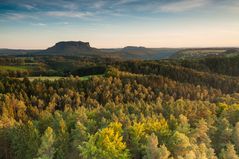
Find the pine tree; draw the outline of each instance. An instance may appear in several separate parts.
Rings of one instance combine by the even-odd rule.
[[[235,144],[237,151],[239,151],[239,122],[237,122],[234,128],[233,135],[233,141]]]
[[[217,159],[216,155],[215,154],[213,149],[211,148],[209,148],[203,143],[198,145],[193,145],[193,149],[195,153],[196,157],[195,155],[195,158],[204,159]]]
[[[193,140],[196,140],[194,141],[196,144],[200,144],[203,143],[208,147],[210,147],[211,141],[210,137],[208,136],[208,132],[209,130],[207,122],[203,119],[201,119],[196,126],[197,126],[193,133],[192,134]]]
[[[39,133],[35,126],[32,122],[29,121],[26,125],[21,125],[13,127],[15,128],[10,129],[8,136],[10,141],[11,148],[13,152],[13,156],[16,158],[23,159],[31,159],[36,155],[40,140]]]
[[[234,145],[230,144],[227,144],[226,146],[226,150],[224,149],[223,148],[220,154],[220,159],[239,159],[239,157],[236,153],[235,148],[234,150]]]
[[[55,122],[54,120],[55,128],[55,132],[56,134],[55,141],[54,145],[56,149],[54,156],[58,159],[64,159],[69,147],[69,134],[68,132],[66,123],[64,119],[63,118],[61,113],[57,111],[58,112],[55,112],[54,116],[56,120]]]
[[[178,131],[185,134],[189,134],[190,130],[190,123],[189,125],[187,117],[181,114],[179,117],[179,124],[177,128],[177,132]]]
[[[176,157],[177,156],[181,156],[183,157],[191,151],[191,145],[189,139],[185,134],[181,133],[180,134],[177,130],[173,135],[170,140],[170,144],[169,146],[171,149],[172,154]]]
[[[146,149],[146,156],[143,158],[148,159],[168,159],[170,155],[170,152],[168,151],[166,146],[164,145],[163,145],[159,147],[158,146],[158,139],[156,135],[155,134],[151,134],[151,135],[148,139],[148,141]]]
[[[213,144],[214,142],[214,147],[216,152],[219,153],[221,149],[223,149],[227,144],[231,142],[231,140],[233,129],[231,127],[231,123],[230,125],[229,121],[225,118],[218,120],[217,130],[213,137],[214,137]]]
[[[54,146],[53,147],[55,135],[52,128],[50,127],[49,127],[45,130],[44,134],[41,139],[41,145],[39,149],[38,150],[37,158],[35,159],[53,159],[55,151]]]

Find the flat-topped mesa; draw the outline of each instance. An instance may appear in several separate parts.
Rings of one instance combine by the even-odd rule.
[[[74,41],[62,41],[57,43],[52,47],[51,47],[44,51],[49,54],[53,54],[70,55],[77,55],[88,54],[92,54],[99,50],[96,49],[91,47],[89,43],[90,42]]]
[[[89,43],[90,42],[85,42],[79,41],[75,42],[77,41],[62,41],[64,42],[59,42],[54,45],[53,47],[49,48],[50,49],[55,49],[53,48],[58,49],[74,48],[77,49],[86,50],[88,51],[92,49]]]

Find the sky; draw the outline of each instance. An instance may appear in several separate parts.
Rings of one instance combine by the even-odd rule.
[[[184,47],[239,47],[239,0],[0,0],[0,48],[35,49],[44,49],[49,47],[60,41],[79,41],[90,42],[91,46],[99,48],[119,48],[127,46],[141,46],[158,48],[161,47],[169,47],[173,48]]]

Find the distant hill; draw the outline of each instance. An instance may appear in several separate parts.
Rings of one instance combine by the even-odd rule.
[[[129,46],[125,47],[122,49],[121,50],[122,53],[125,53],[129,55],[130,56],[143,56],[150,55],[155,53],[152,49],[143,47],[142,46],[138,47],[134,46]]]
[[[178,49],[164,48],[148,48],[140,46],[141,47],[132,46],[128,46],[120,50],[126,58],[133,59],[144,59],[148,60],[163,59],[168,58],[174,54],[178,51]]]
[[[91,47],[89,43],[87,42],[77,41],[67,41],[63,42],[59,42],[54,45],[54,46],[47,49],[39,52],[41,54],[50,55],[54,55],[75,56],[91,56],[108,57],[126,59],[148,59],[146,60],[156,59],[167,58],[178,51],[177,49],[154,49],[142,47],[130,46],[120,49],[99,49]]]
[[[113,49],[115,48],[109,49],[98,49],[90,46],[89,42],[75,41],[64,41],[56,43],[54,46],[48,48],[45,50],[18,50],[4,49],[0,49],[0,56],[5,55],[31,55],[29,56],[36,55],[51,55],[72,56],[83,56],[104,57],[116,58],[125,59],[133,59],[152,60],[166,58],[168,58],[177,52],[180,49],[160,48],[147,48],[140,46],[141,47],[133,46],[126,46],[128,47]]]
[[[128,47],[124,47],[124,48],[120,50],[123,52],[132,52],[130,53],[135,52],[141,51],[144,52],[146,51],[147,52],[151,50],[152,49],[148,49],[144,47],[140,46],[141,47],[133,46],[126,46]]]
[[[171,58],[178,59],[185,59],[198,58],[215,57],[231,57],[239,55],[239,49],[237,48],[193,48],[189,49],[184,49],[180,50],[175,54],[172,55]]]
[[[8,56],[13,55],[11,56],[16,55],[25,55],[29,53],[32,53],[39,52],[39,50],[29,50],[15,49],[0,49],[0,55],[3,56]]]

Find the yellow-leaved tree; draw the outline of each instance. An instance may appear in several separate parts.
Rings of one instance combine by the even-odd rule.
[[[126,144],[127,143],[123,142],[123,138],[121,134],[122,132],[122,124],[117,122],[114,122],[109,124],[109,126],[100,130],[93,135],[90,135],[89,140],[81,145],[79,147],[81,157],[85,159],[125,159],[129,158],[129,152],[126,148]]]

